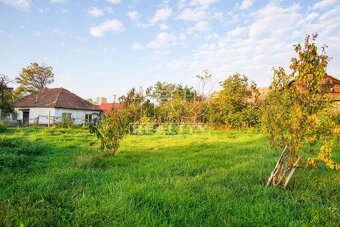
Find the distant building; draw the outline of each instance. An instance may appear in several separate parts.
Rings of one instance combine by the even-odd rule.
[[[326,74],[322,80],[321,83],[321,88],[325,93],[328,96],[333,98],[333,102],[336,102],[338,105],[340,101],[340,80],[334,77],[327,74]],[[289,86],[290,86],[294,85],[295,81],[296,80],[292,80],[289,84]]]
[[[97,106],[104,112],[102,113],[107,113],[111,112],[112,109],[116,110],[114,111],[119,111],[121,107],[120,108],[120,103],[103,103]]]
[[[100,108],[92,104],[67,90],[63,88],[54,88],[50,89],[44,89],[39,92],[23,98],[14,103],[14,108],[17,115],[17,120],[21,122],[25,125],[35,124],[44,125],[58,123],[62,122],[64,120],[72,120],[77,125],[93,122],[99,115],[102,111]]]

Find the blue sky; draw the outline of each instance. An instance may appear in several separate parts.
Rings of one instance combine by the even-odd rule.
[[[272,76],[272,68],[280,66],[288,67],[290,58],[294,55],[292,45],[303,41],[306,34],[316,32],[320,33],[319,44],[328,44],[327,54],[333,58],[328,68],[328,72],[336,77],[340,77],[340,5],[339,0],[284,1],[276,0],[241,0],[237,1],[217,0],[106,0],[0,0],[0,73],[15,78],[22,68],[33,62],[44,63],[53,67],[56,81],[51,87],[64,87],[84,98],[104,96],[112,100],[114,95],[121,95],[133,87],[153,85],[157,81],[164,81],[197,85],[195,75],[207,68],[213,75],[213,79],[216,83],[215,89],[219,88],[218,83],[237,71],[244,74],[261,86],[269,86]]]

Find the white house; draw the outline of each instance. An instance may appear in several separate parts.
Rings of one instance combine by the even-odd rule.
[[[101,109],[67,90],[63,88],[54,88],[50,89],[44,89],[39,92],[23,98],[14,104],[14,108],[17,115],[17,120],[22,122],[24,125],[35,124],[39,124],[44,125],[58,123],[64,120],[73,120],[74,124],[80,125],[80,124],[93,122],[93,120],[97,118],[102,111]]]

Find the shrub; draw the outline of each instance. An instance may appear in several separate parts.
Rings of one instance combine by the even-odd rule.
[[[67,118],[63,118],[61,119],[63,120],[55,125],[59,128],[74,128],[75,126],[75,122],[74,124],[75,119],[73,118],[69,119]]]
[[[0,133],[3,132],[5,132],[7,129],[7,125],[4,121],[0,120]]]
[[[128,119],[128,115],[123,112],[117,112],[113,111],[109,113],[104,115],[103,115],[98,125],[96,126],[90,126],[90,132],[94,133],[100,141],[99,149],[103,152],[109,155],[114,155],[119,147],[121,141],[128,130],[129,123]]]

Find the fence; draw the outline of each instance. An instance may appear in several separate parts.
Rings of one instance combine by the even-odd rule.
[[[210,128],[211,130],[210,124],[204,123],[199,123],[191,124],[186,123],[182,124],[172,123],[163,123],[159,124],[153,123],[130,123],[129,128],[129,134],[132,135],[176,135],[195,134],[210,133]]]
[[[97,118],[92,118],[91,120],[82,118],[67,118],[58,116],[38,115],[37,117],[31,118],[26,118],[18,120],[13,117],[14,116],[9,116],[1,118],[8,126],[15,126],[36,125],[48,125],[63,124],[84,125],[91,124],[95,124],[99,121],[98,120]]]

